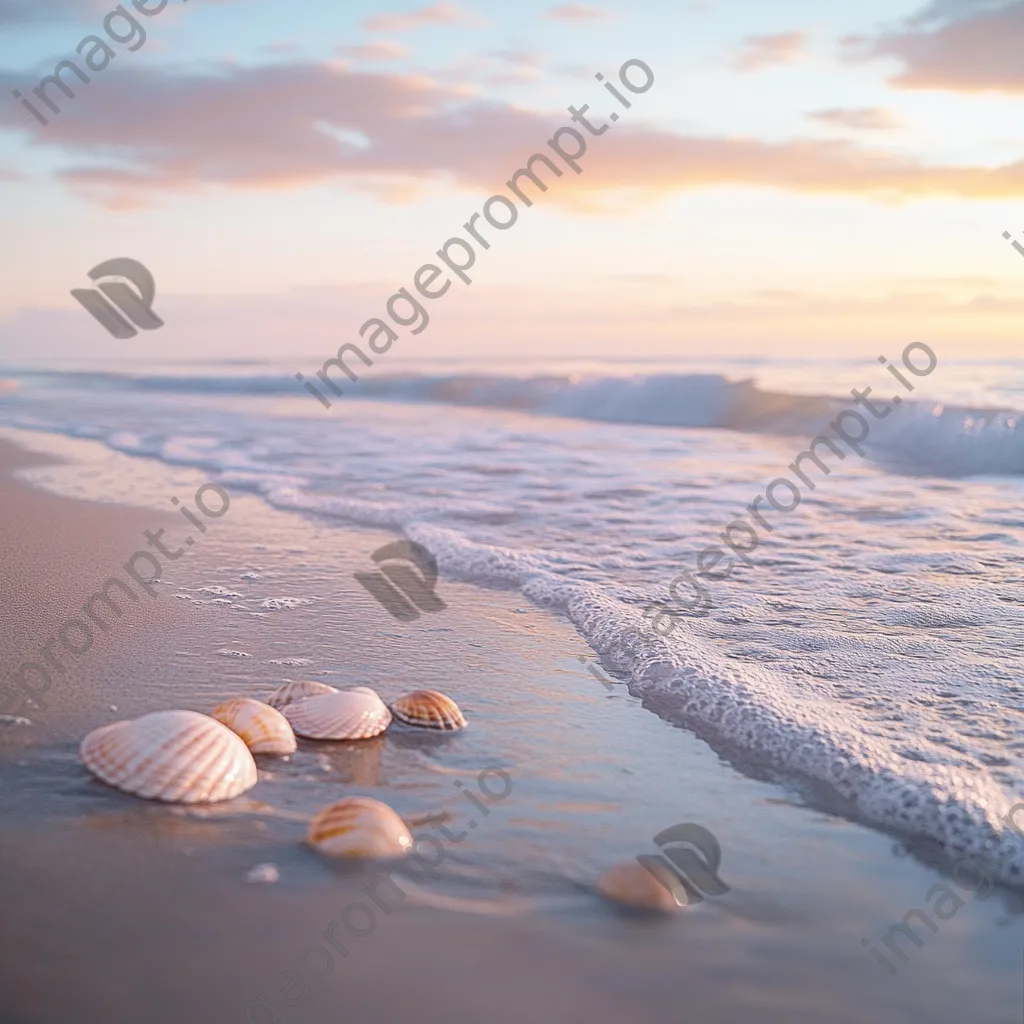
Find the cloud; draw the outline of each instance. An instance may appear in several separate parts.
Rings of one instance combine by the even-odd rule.
[[[907,19],[907,24],[914,26],[926,26],[956,19],[965,15],[977,13],[986,10],[997,10],[1007,6],[1009,0],[933,0],[930,4],[915,15],[911,16]]]
[[[59,116],[45,129],[15,103],[0,106],[0,125],[26,132],[33,146],[58,148],[67,168],[59,173],[66,182],[117,207],[150,201],[162,193],[210,188],[287,188],[341,181],[390,196],[442,189],[487,195],[498,191],[532,153],[550,151],[545,143],[566,121],[565,113],[541,111],[467,96],[465,90],[418,76],[377,73],[324,64],[282,63],[259,67],[233,66],[205,74],[138,68],[108,72],[78,90],[73,117]],[[589,138],[581,176],[566,168],[560,179],[547,170],[548,202],[605,209],[613,202],[620,211],[667,195],[713,186],[765,187],[801,193],[861,195],[892,202],[921,197],[1024,198],[1024,161],[994,167],[924,163],[908,155],[841,140],[763,141],[755,138],[682,135],[657,128],[621,123],[598,138]],[[0,89],[26,85],[9,74],[0,74]]]
[[[752,342],[774,344],[792,352],[797,341],[808,353],[832,352],[864,358],[866,345],[876,338],[879,352],[895,357],[906,342],[926,339],[944,359],[955,356],[954,341],[967,359],[986,352],[1007,357],[1015,353],[1024,298],[1018,281],[1002,291],[970,291],[956,298],[940,287],[931,291],[894,289],[885,285],[865,295],[836,293],[743,291],[707,297],[682,275],[679,280],[636,282],[608,275],[600,281],[603,302],[595,302],[593,283],[489,281],[483,274],[458,296],[458,309],[440,308],[431,349],[437,356],[479,354],[479,339],[485,336],[494,352],[524,356],[581,355],[621,350],[623,337],[642,338],[641,354],[679,355],[681,343],[703,353],[711,342],[716,350],[750,354]],[[290,287],[250,294],[176,294],[168,289],[159,292],[158,312],[174,330],[153,332],[147,339],[147,351],[160,360],[197,357],[278,358],[283,350],[293,353],[296,369],[315,370],[343,337],[357,339],[357,326],[380,311],[397,284],[394,280],[357,282],[343,287]],[[107,338],[65,292],[59,308],[23,307],[0,319],[0,349],[8,359],[38,363],[41,359],[90,353],[123,359],[124,345]],[[416,343],[405,336],[393,352],[414,356]]]
[[[755,36],[748,37],[744,43],[744,49],[736,58],[734,62],[736,68],[742,71],[753,71],[772,66],[791,63],[803,56],[805,51],[806,35],[800,31],[780,34]]]
[[[0,25],[22,25],[46,23],[85,21],[100,18],[112,11],[117,5],[118,0],[0,0]],[[235,0],[204,0],[204,6],[213,3],[231,3]],[[121,0],[135,16],[140,16],[130,7],[130,0]]]
[[[101,11],[104,6],[103,0],[49,0],[44,4],[37,0],[0,0],[0,24],[51,22],[59,20],[74,20],[88,16]],[[112,9],[107,5],[106,10]]]
[[[493,52],[488,56],[498,62],[498,70],[485,73],[484,78],[487,84],[496,86],[509,85],[519,85],[536,81],[542,76],[543,56],[535,51],[507,49]]]
[[[409,48],[403,44],[393,41],[380,41],[360,45],[339,47],[336,52],[341,56],[349,57],[360,60],[375,61],[399,59],[409,56],[411,52]]]
[[[528,50],[513,50],[507,49],[492,52],[491,56],[510,64],[534,68],[540,68],[543,63],[543,57],[539,52]]]
[[[607,12],[582,4],[571,3],[552,8],[548,13],[548,17],[559,20],[576,21],[607,19]]]
[[[903,67],[889,82],[896,86],[911,89],[933,89],[966,92],[996,91],[1011,93],[1024,92],[1024,1],[1013,0],[937,0],[896,30],[873,36],[848,36],[843,41],[845,60],[855,62],[888,57],[897,59]]]
[[[263,48],[263,52],[277,56],[297,53],[299,48],[296,43],[288,41],[279,41],[266,44]]]
[[[900,127],[900,121],[891,113],[881,108],[830,108],[808,113],[808,117],[827,125],[855,130],[890,130]]]
[[[403,14],[386,14],[374,15],[364,22],[363,28],[369,31],[378,31],[391,32],[412,31],[426,25],[437,24],[451,24],[466,20],[466,16],[453,3],[441,2]]]

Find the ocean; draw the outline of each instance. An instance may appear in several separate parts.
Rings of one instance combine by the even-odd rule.
[[[607,669],[668,721],[695,733],[737,763],[806,788],[825,809],[896,833],[934,839],[951,855],[968,854],[1009,885],[1024,878],[1024,845],[1001,820],[1024,795],[1024,588],[1024,426],[1024,361],[946,362],[937,346],[937,366],[928,376],[909,375],[896,351],[869,354],[864,360],[748,359],[392,362],[370,371],[327,410],[295,381],[295,365],[257,361],[0,367],[0,426],[95,440],[113,451],[174,466],[194,467],[231,492],[248,491],[270,506],[343,528],[355,525],[407,536],[435,554],[442,578],[509,590],[569,621]],[[869,386],[878,404],[904,399],[872,424],[862,458],[848,446],[826,474],[803,467],[814,478],[790,512],[760,505],[770,527],[702,584],[706,607],[686,606],[691,587],[669,588],[683,573],[696,574],[700,552],[723,545],[722,535],[777,478],[789,477],[794,459]],[[655,629],[654,604],[674,610],[673,629]],[[915,387],[911,393],[877,359],[882,354]]]

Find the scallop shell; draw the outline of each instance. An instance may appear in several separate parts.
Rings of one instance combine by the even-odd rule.
[[[394,810],[387,805],[371,798],[354,797],[340,800],[317,813],[310,823],[307,832],[307,843],[324,855],[335,857],[391,858],[403,856],[413,849],[413,839],[404,822]]]
[[[456,730],[466,727],[466,721],[455,701],[440,692],[429,690],[417,690],[402,697],[391,705],[391,711],[398,720],[409,725],[440,730]]]
[[[265,703],[249,698],[237,698],[222,703],[212,711],[211,716],[240,736],[252,753],[284,755],[295,752],[297,745],[294,733],[288,721],[279,711]]]
[[[604,896],[613,902],[630,909],[665,913],[677,910],[680,905],[667,886],[658,880],[650,870],[635,860],[614,865],[599,878],[596,888]]]
[[[310,739],[331,740],[353,740],[373,737],[383,732],[391,722],[391,713],[374,690],[362,687],[313,697],[286,705],[282,710],[297,734]]]
[[[213,718],[191,711],[173,710],[151,713],[131,721],[124,721],[101,727],[88,734],[81,743],[80,756],[87,769],[102,781],[125,792],[145,798],[178,803],[215,802],[232,798],[250,789],[258,780],[256,765],[248,748],[236,734]]]
[[[315,681],[299,681],[285,684],[274,691],[266,701],[271,707],[279,710],[291,703],[314,696],[338,692],[337,688]]]

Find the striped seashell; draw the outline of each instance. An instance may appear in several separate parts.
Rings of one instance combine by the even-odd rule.
[[[337,688],[315,681],[299,681],[285,684],[274,691],[266,701],[271,707],[279,710],[289,704],[314,696],[338,692]]]
[[[214,802],[230,799],[252,788],[258,780],[257,768],[249,749],[235,733],[213,718],[191,711],[173,710],[151,713],[131,721],[124,721],[101,727],[88,734],[81,743],[80,756],[87,769],[102,781],[120,790],[143,798],[180,803]]]
[[[314,816],[307,830],[307,843],[322,854],[333,857],[392,858],[403,856],[411,851],[414,842],[404,822],[394,810],[387,805],[371,798],[354,797],[343,799],[323,809]]]
[[[416,690],[402,697],[391,705],[391,711],[398,720],[408,725],[439,730],[457,730],[465,727],[467,723],[455,701],[440,692],[429,690]]]
[[[614,865],[599,878],[596,887],[599,893],[620,906],[633,910],[667,913],[679,909],[680,904],[670,890],[668,877],[664,882],[660,881],[643,865],[635,860]],[[666,865],[665,872],[666,876],[670,874]]]
[[[361,687],[350,690],[315,696],[286,705],[282,710],[296,734],[310,739],[329,740],[355,740],[373,737],[385,731],[391,721],[391,713],[374,690]]]
[[[252,753],[283,755],[295,752],[297,745],[294,733],[288,721],[279,711],[267,704],[250,698],[235,698],[220,704],[210,715],[240,736]]]

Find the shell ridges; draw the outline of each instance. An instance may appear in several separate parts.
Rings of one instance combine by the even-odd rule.
[[[258,780],[257,768],[248,747],[236,734],[213,718],[191,711],[173,710],[150,713],[134,720],[118,722],[93,730],[83,740],[80,747],[80,758],[91,773],[109,785],[136,796],[168,802],[189,803],[214,802],[230,799],[253,787]]]
[[[363,687],[312,697],[286,705],[282,710],[296,734],[310,739],[339,741],[371,738],[385,731],[391,722],[391,713],[375,691]]]
[[[285,683],[267,698],[266,703],[279,711],[288,704],[314,696],[338,692],[337,688],[324,683],[308,680]]]
[[[403,856],[412,850],[413,840],[404,822],[392,808],[382,802],[366,797],[353,797],[343,799],[323,809],[314,816],[307,830],[307,843],[322,854],[333,857],[392,858]]]
[[[235,698],[219,704],[211,713],[212,717],[226,726],[239,736],[252,753],[283,755],[295,752],[297,745],[294,733],[287,719],[276,709],[265,703],[249,698]]]
[[[450,731],[464,728],[467,723],[456,702],[446,695],[437,691],[429,690],[417,690],[403,696],[391,705],[391,711],[398,720],[408,725],[433,729]]]

